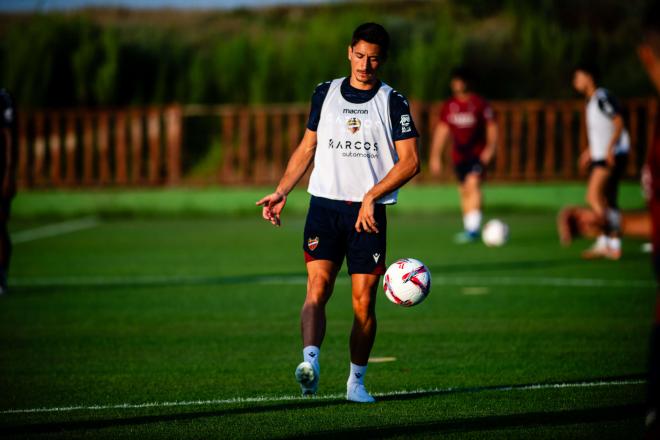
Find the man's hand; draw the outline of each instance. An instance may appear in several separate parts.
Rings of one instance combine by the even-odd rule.
[[[606,163],[609,168],[614,168],[615,162],[615,158],[614,154],[610,148],[608,155],[607,153],[606,162]]]
[[[365,195],[358,216],[355,226],[356,232],[378,233],[379,231],[377,227],[378,225],[374,218],[375,204],[374,200],[368,195]]]
[[[653,178],[648,164],[646,164],[642,167],[641,174],[641,184],[642,192],[644,199],[648,202],[650,201],[653,195]]]
[[[578,161],[578,165],[580,169],[580,170],[585,171],[587,170],[591,160],[590,157],[589,149],[585,149],[580,155]]]
[[[255,204],[258,206],[263,206],[262,213],[262,217],[266,220],[270,221],[273,225],[277,226],[281,225],[280,215],[286,203],[286,195],[285,195],[277,191],[264,197]]]
[[[494,148],[487,148],[482,151],[482,152],[479,158],[479,159],[481,163],[484,167],[488,167],[492,160],[494,155]]]
[[[430,158],[429,165],[429,169],[432,175],[436,177],[440,176],[442,173],[442,160],[440,156],[441,155],[435,155]]]

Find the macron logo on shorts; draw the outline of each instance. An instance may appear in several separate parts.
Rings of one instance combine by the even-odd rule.
[[[379,257],[380,259],[380,255],[379,253],[375,253],[374,255],[373,253],[373,256],[375,263],[378,263]]]

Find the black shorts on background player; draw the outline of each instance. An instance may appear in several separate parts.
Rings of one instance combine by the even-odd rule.
[[[368,274],[381,275],[385,273],[386,232],[387,225],[385,205],[379,204],[375,205],[374,215],[379,233],[356,232],[355,227],[361,203],[340,201],[312,196],[305,226],[303,247],[306,261],[321,260],[330,260],[341,266],[345,255],[349,274]]]
[[[473,173],[477,174],[483,177],[485,172],[485,167],[479,159],[474,159],[468,161],[455,164],[454,169],[457,179],[462,183],[464,182],[468,174]]]
[[[625,173],[628,162],[628,154],[618,154],[614,156],[614,164],[611,170],[610,175],[607,179],[604,189],[604,195],[606,199],[608,207],[618,209],[618,190],[620,179]],[[590,171],[599,167],[607,168],[609,167],[606,160],[599,160],[590,162]]]
[[[612,208],[618,209],[618,192],[620,179],[625,173],[628,162],[628,154],[619,154],[615,156],[615,162],[613,167],[612,167],[610,176],[607,181],[604,190],[604,194],[606,198],[608,206]]]

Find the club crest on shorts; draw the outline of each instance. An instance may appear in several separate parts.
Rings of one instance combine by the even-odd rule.
[[[354,117],[347,119],[347,126],[349,131],[353,134],[354,134],[359,130],[361,126],[361,122],[359,118]]]
[[[318,236],[316,237],[312,237],[308,238],[308,248],[312,251],[316,249],[319,243],[319,238]]]

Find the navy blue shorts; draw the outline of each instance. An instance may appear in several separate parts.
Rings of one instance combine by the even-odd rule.
[[[608,207],[618,209],[618,192],[620,179],[624,176],[628,162],[628,154],[625,153],[621,154],[614,155],[614,163],[609,178],[608,178],[604,188],[604,195],[606,199]],[[610,168],[606,160],[590,161],[590,171],[597,167]]]
[[[483,178],[485,175],[485,167],[479,159],[475,159],[455,164],[454,169],[456,176],[460,183],[464,182],[468,174],[473,173],[477,174]]]
[[[381,275],[385,273],[386,249],[386,236],[387,222],[385,205],[376,204],[374,215],[379,233],[356,232],[355,225],[362,203],[338,201],[312,196],[304,230],[303,248],[306,262],[317,260],[330,260],[341,266],[345,256],[349,274],[370,274]]]

